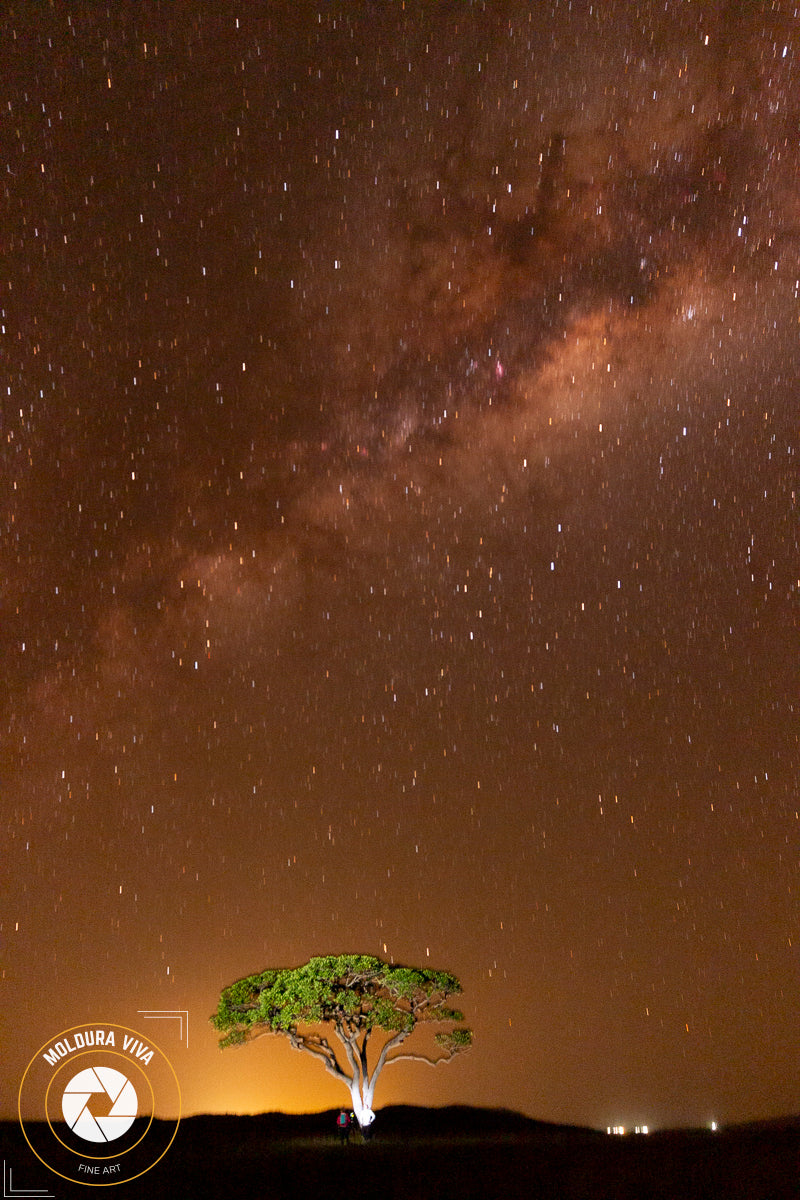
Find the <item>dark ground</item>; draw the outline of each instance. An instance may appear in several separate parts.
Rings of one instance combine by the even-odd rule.
[[[397,1106],[379,1114],[376,1137],[365,1144],[357,1133],[345,1147],[335,1141],[334,1114],[190,1117],[182,1122],[167,1155],[141,1178],[118,1186],[120,1197],[263,1197],[267,1200],[312,1196],[325,1200],[357,1196],[396,1200],[412,1197],[460,1200],[497,1197],[557,1200],[783,1200],[800,1198],[800,1120],[791,1120],[711,1132],[685,1130],[619,1138],[584,1129],[542,1124],[512,1113],[461,1108],[429,1110]],[[87,1195],[87,1188],[52,1175],[34,1156],[15,1123],[0,1125],[0,1144],[5,1165],[4,1195],[22,1195],[43,1188],[55,1197]]]

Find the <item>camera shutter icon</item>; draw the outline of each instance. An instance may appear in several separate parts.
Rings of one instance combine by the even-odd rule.
[[[82,1070],[71,1079],[65,1088],[62,1098],[62,1113],[69,1127],[77,1136],[86,1141],[100,1143],[110,1142],[122,1136],[132,1125],[138,1113],[138,1099],[133,1083],[120,1072],[105,1065]],[[107,1096],[113,1103],[107,1115],[94,1117],[89,1108],[89,1102],[92,1096],[98,1094]]]

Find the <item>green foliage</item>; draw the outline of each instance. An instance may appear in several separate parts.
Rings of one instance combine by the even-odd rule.
[[[466,1028],[462,1028],[446,1032],[436,1034],[434,1040],[439,1045],[453,1052],[457,1049],[468,1048],[472,1043],[473,1034],[471,1030]]]
[[[316,956],[300,967],[268,970],[243,978],[224,988],[211,1023],[220,1035],[220,1048],[243,1044],[265,1031],[297,1036],[300,1027],[318,1027],[331,1023],[344,1042],[378,1029],[392,1035],[410,1035],[419,1022],[453,1023],[463,1020],[462,1013],[445,1005],[448,996],[462,992],[458,978],[447,972],[393,965],[368,955]],[[470,1044],[472,1034],[466,1029],[436,1036],[437,1043],[451,1053]]]

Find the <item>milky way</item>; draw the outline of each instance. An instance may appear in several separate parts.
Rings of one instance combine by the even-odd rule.
[[[223,984],[258,969],[349,949],[447,968],[460,976],[475,1048],[446,1070],[403,1065],[386,1074],[378,1100],[507,1105],[544,1118],[591,1124],[729,1121],[798,1111],[797,444],[800,266],[798,13],[793,3],[577,3],[251,5],[15,6],[2,22],[4,197],[2,292],[2,787],[7,845],[2,931],[6,1015],[36,1008],[4,1055],[4,1094],[11,1112],[25,1062],[52,1031],[95,1018],[135,1027],[139,1009],[189,1010],[191,1045],[172,1050],[189,1112],[320,1108],[340,1101],[335,1083],[272,1040],[220,1056],[207,1021]]]

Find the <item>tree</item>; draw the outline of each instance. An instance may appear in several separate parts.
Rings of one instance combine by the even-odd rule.
[[[344,955],[313,958],[297,968],[269,969],[242,979],[224,988],[211,1023],[221,1035],[220,1048],[246,1044],[270,1032],[287,1036],[292,1046],[317,1058],[331,1075],[345,1083],[350,1090],[353,1110],[362,1131],[374,1122],[373,1099],[377,1079],[385,1066],[401,1061],[422,1061],[434,1066],[447,1061],[471,1045],[472,1031],[463,1027],[437,1032],[433,1039],[436,1050],[431,1055],[400,1050],[421,1023],[451,1025],[464,1021],[462,1012],[447,1007],[448,998],[461,992],[459,980],[448,972],[389,964],[373,956]],[[331,1030],[340,1045],[332,1045],[324,1031]]]

